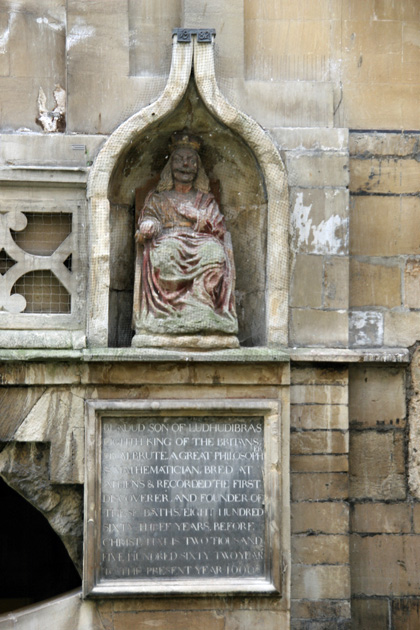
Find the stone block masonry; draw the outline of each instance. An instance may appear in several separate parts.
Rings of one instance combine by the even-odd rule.
[[[292,527],[292,629],[299,630],[305,628],[350,629],[350,593],[348,471],[348,369],[344,366],[300,364],[292,366],[291,377],[291,465]]]
[[[350,291],[350,342],[353,347],[367,345],[410,346],[420,337],[420,322],[418,286],[418,271],[420,251],[420,220],[418,143],[419,137],[417,132],[408,133],[354,132],[350,134]]]
[[[123,399],[126,406],[146,405],[154,414],[161,404],[170,415],[176,409],[189,410],[187,422],[200,410],[209,409],[212,424],[197,422],[193,441],[201,442],[200,426],[217,426],[217,436],[229,426],[235,399],[240,410],[249,401],[254,424],[261,423],[260,408],[264,408],[267,425],[263,432],[267,466],[262,473],[268,498],[263,500],[271,516],[260,523],[263,531],[270,529],[273,546],[269,553],[274,588],[265,586],[256,594],[248,584],[235,590],[224,589],[216,596],[210,585],[199,598],[194,596],[190,586],[176,597],[168,597],[168,584],[152,598],[141,596],[124,598],[108,597],[107,601],[69,601],[63,598],[51,605],[50,614],[56,619],[57,629],[70,622],[65,611],[73,610],[69,627],[77,628],[78,615],[87,628],[106,626],[115,630],[152,623],[156,628],[218,628],[222,630],[254,627],[263,620],[265,630],[289,627],[290,611],[289,414],[288,406],[289,364],[283,352],[271,352],[273,361],[259,360],[259,351],[242,349],[234,362],[235,353],[191,353],[180,360],[180,353],[174,353],[174,362],[168,361],[168,353],[143,350],[143,361],[134,349],[116,351],[111,349],[97,353],[93,351],[49,351],[49,361],[40,360],[41,351],[12,353],[15,362],[9,363],[0,390],[4,421],[0,427],[0,441],[5,444],[0,456],[0,472],[7,483],[38,508],[64,542],[75,564],[81,569],[83,502],[83,484],[90,467],[84,448],[84,403],[99,398],[106,407],[113,402],[116,410]],[[221,529],[233,522],[232,505],[246,496],[243,489],[224,498],[227,506],[221,515]],[[113,534],[114,516],[111,507],[104,518],[107,543],[112,536],[121,556],[121,536]],[[225,446],[226,436],[222,436],[219,454],[226,473],[236,447]],[[42,624],[47,610],[42,606],[32,610],[32,615],[20,618],[19,623]],[[155,452],[144,443],[141,448],[130,446],[129,455],[166,455],[156,443]],[[104,490],[104,500],[115,504],[120,487],[112,489],[115,478],[107,478],[112,491]],[[203,536],[202,544],[191,535],[191,545],[212,544],[216,555],[222,551],[218,541]],[[185,467],[184,455],[192,455],[194,460],[203,457],[203,448],[196,446],[178,457]],[[162,569],[162,561],[156,549],[148,549],[153,569]],[[205,470],[202,475],[219,486],[224,474]],[[147,489],[142,497],[150,513],[154,499]],[[154,497],[175,496],[177,491],[157,489]],[[177,470],[181,483],[179,494],[194,494],[195,490],[182,489],[185,475]],[[302,547],[298,553],[309,561],[313,551]],[[107,454],[115,456],[127,454],[123,446]],[[281,497],[281,504],[276,512],[271,497]],[[150,424],[150,431],[163,427],[156,420]],[[227,358],[227,362],[211,363],[211,357]],[[256,494],[252,501],[258,501],[262,510],[263,497]],[[251,365],[247,361],[250,352],[257,360]],[[209,521],[204,517],[199,523],[209,527]],[[234,427],[249,427],[251,420]],[[0,619],[0,629],[10,619]],[[243,564],[239,562],[235,570],[243,569]],[[181,514],[186,519],[195,517],[189,514]],[[207,490],[202,501],[209,500]],[[235,477],[236,485],[244,479]],[[243,597],[249,589],[253,595]],[[235,432],[231,440],[239,440]],[[119,460],[109,458],[113,465]],[[35,361],[24,361],[31,356]]]
[[[411,377],[404,367],[368,366],[352,365],[349,370],[350,470],[350,555],[352,602],[352,629],[363,630],[367,627],[379,630],[390,628],[398,630],[418,628],[419,619],[416,598],[419,591],[420,545],[418,522],[419,506],[414,494],[409,492],[406,477],[408,443],[406,389]]]
[[[251,191],[252,185],[239,159],[224,152],[214,175],[231,204],[224,215],[234,228],[235,265],[242,258],[238,298],[247,344],[288,344],[292,354],[290,466],[292,587],[291,606],[274,597],[131,598],[97,603],[70,596],[0,620],[0,628],[76,627],[126,630],[134,626],[198,630],[346,630],[418,630],[420,626],[420,349],[420,73],[420,0],[348,2],[337,0],[215,0],[208,4],[197,0],[81,2],[77,0],[3,0],[0,9],[0,165],[1,213],[28,213],[28,228],[11,235],[37,264],[45,264],[45,252],[31,252],[32,229],[41,215],[72,217],[73,258],[53,265],[63,280],[72,273],[71,312],[0,313],[1,475],[45,515],[80,568],[85,399],[225,399],[252,396],[268,399],[281,395],[284,410],[289,404],[289,370],[277,363],[268,347],[249,349],[260,357],[249,370],[240,360],[204,368],[202,358],[157,361],[150,355],[139,362],[129,348],[107,349],[130,344],[133,223],[132,193],[152,164],[146,144],[171,133],[171,115],[160,121],[144,145],[128,144],[113,181],[110,226],[106,199],[93,200],[91,219],[86,213],[86,183],[103,145],[119,125],[164,94],[171,66],[172,27],[215,27],[216,78],[221,93],[235,108],[253,117],[262,136],[270,136],[282,155],[290,190],[290,213],[271,173],[273,153],[262,151],[265,166],[259,196],[249,205],[226,184],[233,180]],[[273,186],[272,200],[283,200],[284,240],[262,216],[266,182]],[[208,83],[209,60],[198,43],[195,76],[205,93],[217,95],[216,82]],[[185,120],[206,127],[205,111],[194,106],[195,91],[184,101]],[[0,251],[0,274],[12,279],[14,255]],[[86,311],[94,315],[96,330],[86,348]],[[91,253],[98,262],[97,284],[87,278]],[[268,340],[258,305],[264,305],[273,330]],[[270,254],[257,272],[248,259],[261,260],[268,237]],[[286,561],[284,601],[289,601],[290,572]],[[175,75],[183,80],[181,59],[191,59],[183,47]],[[257,136],[251,134],[249,148],[259,161]],[[262,296],[269,283],[276,288],[268,301]],[[289,468],[281,479],[289,496]],[[280,263],[290,272],[290,294],[286,272],[279,276]],[[38,273],[33,294],[45,280]],[[95,343],[104,345],[103,355],[94,350]],[[104,273],[110,252],[111,274]],[[107,319],[116,323],[108,336]],[[290,217],[290,241],[285,237]]]
[[[296,346],[311,346],[348,347],[348,336],[349,216],[348,191],[349,179],[348,132],[342,129],[291,128],[287,129],[273,128],[269,129],[285,158],[290,189],[291,223],[291,261],[290,320],[289,330],[290,344]]]

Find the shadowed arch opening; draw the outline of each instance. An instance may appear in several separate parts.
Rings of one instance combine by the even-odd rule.
[[[3,517],[0,521],[0,614],[50,598],[81,586],[81,579],[62,542],[42,514],[0,478],[0,503]]]

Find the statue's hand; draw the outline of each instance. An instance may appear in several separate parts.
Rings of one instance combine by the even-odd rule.
[[[136,233],[136,239],[140,242],[140,238],[145,239],[150,239],[157,235],[160,229],[159,224],[155,221],[147,219],[140,224],[139,229]]]
[[[144,241],[144,237],[143,236],[140,232],[140,230],[136,230],[134,237],[135,238],[135,242],[139,244],[139,245],[143,245]]]

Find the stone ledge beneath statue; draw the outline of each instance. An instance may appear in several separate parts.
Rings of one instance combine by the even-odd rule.
[[[123,387],[156,385],[165,387],[169,384],[175,386],[196,384],[215,385],[233,385],[242,384],[263,386],[267,387],[290,384],[290,362],[287,354],[278,349],[254,348],[226,350],[209,352],[187,352],[167,351],[148,349],[120,348],[118,349],[70,350],[0,350],[0,385],[6,386],[17,385],[60,385],[85,386],[90,384]]]
[[[77,363],[100,362],[181,362],[216,363],[280,363],[291,362],[374,363],[409,363],[410,359],[408,348],[376,348],[354,349],[319,348],[287,348],[247,347],[213,350],[191,350],[152,348],[125,348],[104,348],[75,350],[67,349],[0,349],[0,362],[68,362]]]
[[[55,350],[49,349],[0,349],[0,362],[42,362],[58,361],[75,362],[174,362],[227,363],[246,363],[289,362],[289,355],[287,350],[279,348],[253,347],[201,351],[171,350],[159,348],[106,348],[75,350],[59,349]]]
[[[188,352],[193,351],[208,351],[234,349],[239,348],[239,341],[235,335],[210,334],[194,335],[180,335],[158,334],[151,335],[138,333],[133,338],[132,343],[132,347],[139,348],[157,348],[171,350],[182,350]]]

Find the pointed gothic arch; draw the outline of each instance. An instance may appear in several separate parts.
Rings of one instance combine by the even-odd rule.
[[[287,345],[288,314],[288,193],[285,169],[279,153],[270,138],[255,121],[232,106],[225,100],[218,88],[214,71],[214,56],[213,43],[205,44],[194,40],[188,43],[179,43],[174,36],[171,70],[165,90],[157,101],[135,114],[117,128],[100,151],[90,174],[88,185],[90,243],[90,269],[88,299],[88,344],[92,347],[108,346],[109,330],[109,299],[111,268],[111,245],[110,212],[111,208],[110,189],[114,173],[124,165],[128,171],[132,167],[126,162],[130,151],[145,139],[149,142],[156,140],[154,135],[182,103],[189,85],[193,81],[204,106],[210,116],[228,130],[232,138],[237,138],[255,158],[255,171],[261,173],[266,202],[264,233],[266,240],[264,260],[259,261],[264,275],[264,283],[256,299],[265,307],[248,316],[248,320],[263,320],[263,331],[255,334],[253,345]],[[167,136],[167,132],[161,134],[162,140]],[[261,226],[253,231],[263,230]],[[132,186],[131,197],[135,193]]]

